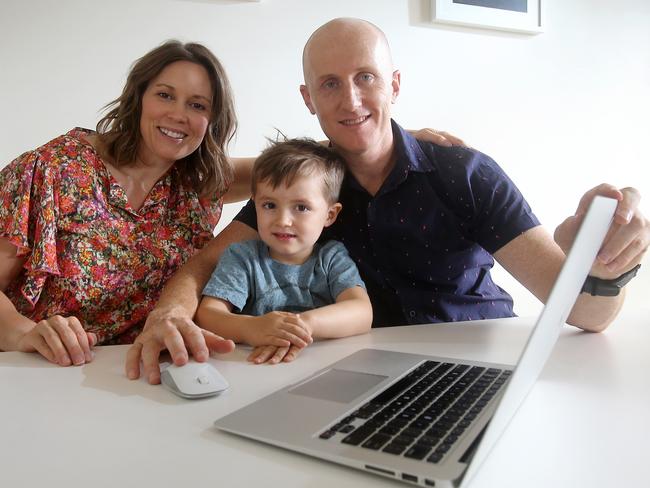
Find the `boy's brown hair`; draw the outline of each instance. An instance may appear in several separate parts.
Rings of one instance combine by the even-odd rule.
[[[341,186],[345,172],[344,160],[334,150],[324,146],[310,138],[296,138],[273,143],[262,152],[255,162],[252,171],[252,193],[255,197],[257,184],[264,181],[269,183],[274,189],[283,184],[287,186],[291,185],[297,176],[304,176],[319,172],[323,179],[323,195],[331,205],[338,201]]]

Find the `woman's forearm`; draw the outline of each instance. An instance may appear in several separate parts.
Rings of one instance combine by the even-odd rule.
[[[20,339],[36,325],[33,321],[22,315],[18,312],[13,304],[3,292],[0,292],[0,351],[10,351],[17,350]]]
[[[224,203],[233,203],[249,199],[250,198],[251,192],[251,173],[255,158],[251,157],[247,158],[230,158],[230,161],[234,169],[234,179],[227,192],[224,196]]]

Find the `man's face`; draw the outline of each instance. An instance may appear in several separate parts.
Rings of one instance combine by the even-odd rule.
[[[308,49],[305,56],[305,85],[301,86],[302,97],[310,111],[318,117],[321,127],[334,146],[346,157],[374,155],[381,158],[381,151],[392,150],[391,105],[398,95],[400,76],[398,71],[393,71],[388,46],[371,33],[363,31],[357,34],[350,34],[341,36],[329,35],[316,39]]]

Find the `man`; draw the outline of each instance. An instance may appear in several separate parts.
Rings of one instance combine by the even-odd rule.
[[[372,299],[375,326],[496,317],[512,315],[511,298],[489,279],[492,256],[539,299],[545,302],[590,201],[598,194],[619,199],[615,222],[590,274],[597,279],[613,279],[630,271],[640,262],[650,239],[648,222],[637,208],[640,197],[636,190],[602,185],[584,194],[577,211],[555,230],[555,241],[541,226],[514,185],[493,161],[479,152],[464,148],[446,148],[416,141],[390,119],[391,106],[400,92],[400,72],[394,69],[385,35],[371,23],[356,19],[336,19],[320,27],[309,39],[302,54],[305,82],[300,91],[310,112],[316,115],[325,134],[347,162],[348,175],[341,196],[343,207],[339,224],[325,237],[343,240],[359,267]],[[232,242],[255,238],[254,222],[245,211],[179,271],[167,286],[156,309],[151,314],[143,331],[128,353],[126,371],[130,379],[140,376],[139,360],[150,383],[159,382],[158,355],[168,348],[176,365],[186,362],[189,350],[199,362],[208,358],[209,349],[222,352],[233,347],[208,331],[199,329],[192,321],[202,289],[222,251]],[[582,293],[567,322],[586,330],[601,331],[611,322],[622,306],[624,293],[609,298]]]

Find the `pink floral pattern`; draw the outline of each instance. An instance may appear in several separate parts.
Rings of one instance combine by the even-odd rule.
[[[86,330],[97,333],[100,343],[130,343],[140,332],[166,281],[193,253],[208,242],[221,215],[222,199],[217,196],[211,199],[200,198],[197,193],[182,187],[174,168],[156,184],[139,210],[133,210],[128,203],[125,192],[107,170],[99,156],[84,138],[92,131],[76,128],[39,148],[21,155],[0,172],[0,235],[17,246],[19,255],[26,257],[25,267],[5,292],[20,313],[37,322],[53,315],[77,316]]]

